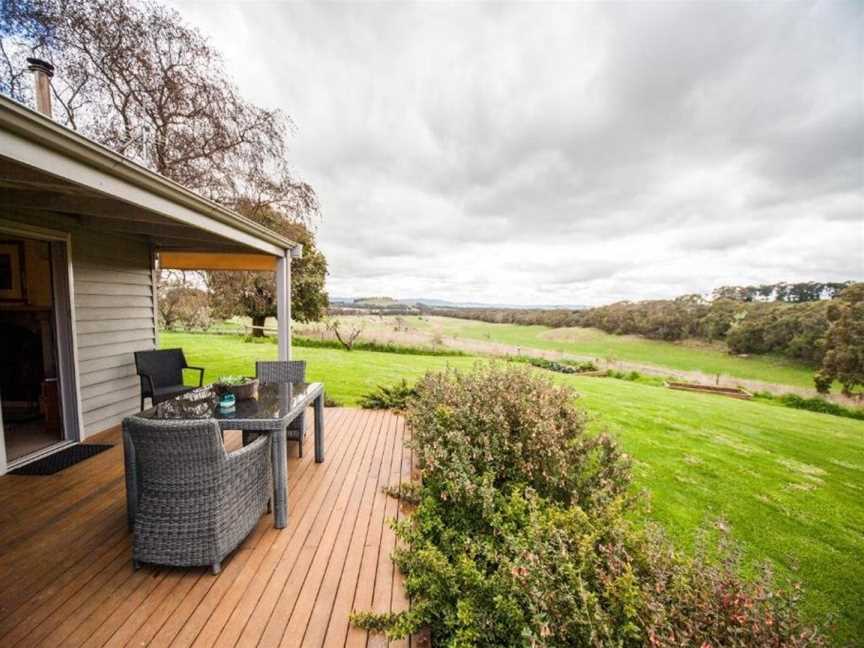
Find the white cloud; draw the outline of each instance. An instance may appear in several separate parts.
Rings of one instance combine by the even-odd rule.
[[[313,4],[176,2],[179,11],[213,40],[245,95],[257,103],[283,108],[299,126],[292,148],[292,164],[318,191],[324,209],[318,237],[331,265],[330,292],[337,295],[379,294],[509,303],[592,303],[707,291],[719,284],[805,279],[835,280],[864,277],[864,9],[855,3],[421,4]]]

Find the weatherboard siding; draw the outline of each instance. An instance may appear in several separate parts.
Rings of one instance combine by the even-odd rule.
[[[72,263],[74,282],[73,288],[82,419],[83,423],[82,438],[116,425],[126,416],[138,411],[140,404],[140,386],[135,371],[133,351],[155,348],[156,342],[156,328],[153,277],[151,270],[151,252],[149,246],[141,242],[84,232],[72,235]]]

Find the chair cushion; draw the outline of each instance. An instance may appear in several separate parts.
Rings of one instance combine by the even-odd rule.
[[[181,385],[170,385],[168,386],[164,386],[156,387],[153,397],[154,402],[161,402],[169,399],[175,396],[191,391],[194,388]]]

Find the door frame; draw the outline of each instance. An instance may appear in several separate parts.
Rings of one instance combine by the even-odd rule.
[[[7,463],[2,418],[2,407],[0,407],[0,475],[34,460],[80,441],[83,424],[81,409],[77,352],[77,334],[74,315],[74,284],[70,233],[25,224],[0,218],[0,234],[25,237],[49,242],[51,246],[51,262],[53,313],[58,374],[61,391],[60,396],[64,438],[57,443]]]

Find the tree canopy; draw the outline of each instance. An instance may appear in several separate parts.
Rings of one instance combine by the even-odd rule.
[[[746,286],[725,286],[715,289],[713,293],[713,299],[725,299],[748,302],[757,301],[775,301],[799,303],[832,299],[852,283],[851,281],[843,282],[822,282],[810,281],[804,282],[765,284]]]
[[[829,307],[827,315],[830,325],[824,344],[825,352],[821,368],[814,379],[820,392],[827,392],[835,380],[839,383],[844,394],[851,395],[856,387],[864,387],[864,282],[847,287]]]
[[[226,318],[236,314],[243,314],[251,318],[254,327],[263,327],[267,317],[276,317],[276,294],[275,277],[273,273],[246,272],[210,272],[208,280],[211,306],[216,317]],[[291,267],[292,319],[305,322],[319,320],[325,313],[328,302],[324,287],[327,265],[324,255],[315,247],[314,239],[302,225],[284,228],[284,233],[304,245],[303,258],[293,260]],[[254,328],[252,334],[259,337],[264,334],[262,328]]]

